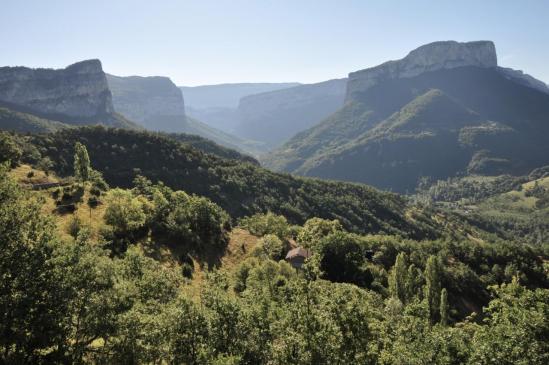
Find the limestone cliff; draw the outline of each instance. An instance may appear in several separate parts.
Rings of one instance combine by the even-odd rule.
[[[79,62],[62,69],[33,69],[25,67],[0,67],[0,101],[20,106],[39,113],[88,119],[113,113],[112,98],[100,60],[95,59]]]
[[[454,41],[441,41],[424,45],[410,52],[407,56],[400,60],[386,62],[378,66],[354,72],[349,74],[349,80],[347,86],[347,100],[352,99],[354,94],[363,92],[375,85],[386,80],[414,77],[426,72],[468,66],[473,66],[487,68],[497,67],[497,57],[494,43],[490,41],[480,41],[461,43]]]
[[[167,77],[154,76],[152,77],[143,77],[137,76],[123,77],[107,75],[107,80],[113,96],[114,109],[126,117],[139,123],[148,129],[153,130],[173,132],[180,132],[184,130],[185,119],[185,107],[183,97],[180,89]]]

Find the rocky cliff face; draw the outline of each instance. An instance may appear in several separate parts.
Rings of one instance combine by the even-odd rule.
[[[107,80],[113,96],[114,109],[129,119],[139,123],[148,129],[172,132],[178,132],[183,130],[185,121],[185,107],[183,97],[181,91],[169,78],[156,76],[152,77],[143,77],[137,76],[123,77],[107,75]]]
[[[414,77],[426,72],[468,66],[473,66],[487,68],[497,67],[497,57],[494,43],[490,41],[480,41],[461,43],[453,41],[442,41],[428,44],[420,47],[410,52],[405,58],[395,61],[389,61],[378,66],[355,72],[349,74],[349,80],[347,86],[347,99],[353,99],[354,94],[363,92],[376,85],[386,80]]]
[[[37,112],[52,115],[60,115],[79,118],[92,118],[113,113],[112,98],[100,60],[88,60],[73,64],[64,69],[34,69],[23,67],[0,67],[0,101],[9,103],[24,107]]]

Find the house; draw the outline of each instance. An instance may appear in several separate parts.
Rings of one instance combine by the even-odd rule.
[[[298,247],[293,249],[288,252],[285,258],[291,265],[293,267],[297,269],[301,268],[305,260],[311,257],[311,251],[307,249],[300,247]]]

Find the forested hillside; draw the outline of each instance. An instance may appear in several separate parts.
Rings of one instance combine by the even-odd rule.
[[[139,176],[125,189],[108,187],[97,169],[91,137],[97,132],[108,145],[107,133],[122,142],[115,130],[88,128],[75,134],[92,149],[77,141],[71,148],[72,155],[63,180],[47,169],[18,164],[33,149],[20,150],[15,138],[6,134],[0,141],[1,161],[9,158],[12,168],[4,163],[0,169],[0,274],[4,282],[0,297],[0,357],[6,363],[151,363],[160,362],[190,364],[314,364],[355,363],[388,364],[494,364],[509,363],[545,364],[549,359],[547,315],[549,311],[547,253],[541,247],[502,241],[486,233],[483,239],[460,231],[465,225],[438,214],[440,239],[416,241],[396,235],[358,235],[347,231],[337,220],[311,218],[299,226],[290,224],[286,218],[272,213],[252,215],[238,221],[239,228],[232,227],[229,214],[211,200],[167,187]],[[283,260],[287,249],[298,245],[312,250],[312,256],[298,271]],[[165,149],[174,140],[145,134],[122,132],[126,139],[131,136],[136,145],[144,139],[162,143],[158,147]],[[39,184],[59,184],[35,192],[22,188]],[[174,157],[202,154],[188,146],[178,145],[185,153]],[[37,143],[39,152],[54,146]],[[381,194],[372,190],[370,197]]]
[[[108,129],[101,127],[85,127],[76,129],[64,130],[53,134],[14,137],[21,148],[34,151],[27,163],[46,158],[53,162],[51,169],[61,176],[71,175],[75,143],[79,142],[87,146],[93,166],[103,173],[106,181],[113,186],[130,187],[136,175],[142,175],[155,182],[160,181],[170,187],[210,198],[235,217],[270,211],[286,216],[290,221],[299,224],[310,218],[317,216],[328,219],[338,219],[348,229],[358,232],[382,232],[398,234],[408,237],[431,237],[437,234],[436,224],[422,212],[408,207],[404,199],[394,194],[382,192],[365,185],[333,182],[295,177],[285,174],[277,174],[264,169],[255,164],[233,159],[226,159],[202,152],[190,146],[163,135],[119,129]]]

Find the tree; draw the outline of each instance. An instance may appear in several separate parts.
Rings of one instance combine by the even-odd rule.
[[[117,188],[110,191],[107,197],[108,205],[104,216],[105,222],[113,227],[117,233],[126,234],[139,229],[144,226],[146,218],[142,201],[136,197],[129,191]]]
[[[363,248],[361,247],[359,238],[355,235],[340,231],[326,237],[318,244],[321,249],[320,256],[320,269],[325,275],[326,279],[336,282],[343,282],[352,283],[361,286],[366,286],[370,284],[372,280],[372,276],[368,270],[364,268],[364,261]]]
[[[441,292],[440,305],[440,323],[445,326],[448,324],[448,310],[449,312],[448,295],[447,291],[444,287]]]
[[[408,272],[407,257],[406,253],[403,252],[398,254],[394,265],[390,273],[389,280],[389,288],[392,296],[398,299],[403,303],[406,303],[407,297],[406,286],[408,282]]]
[[[74,147],[75,151],[74,158],[74,169],[75,177],[80,181],[84,182],[89,180],[91,171],[90,161],[89,156],[87,150],[85,146],[79,142],[76,142]]]
[[[440,313],[441,285],[441,269],[440,260],[435,256],[430,256],[427,261],[424,275],[426,280],[425,293],[425,298],[429,311],[430,320],[432,324],[436,323],[439,319]]]
[[[479,327],[475,334],[471,345],[472,351],[470,363],[484,365],[540,365],[549,363],[549,321],[547,320],[549,311],[549,290],[545,289],[530,290],[520,285],[515,277],[511,283],[491,288],[496,296],[489,304],[486,310],[487,317],[483,325]]]
[[[312,248],[323,238],[329,235],[334,233],[343,231],[343,228],[341,224],[338,220],[330,220],[318,218],[314,217],[306,221],[299,233],[297,237],[297,242],[301,245],[305,247]]]
[[[8,364],[31,363],[43,363],[43,356],[52,350],[61,335],[60,323],[63,315],[58,303],[63,291],[59,287],[59,283],[53,279],[51,261],[56,243],[53,233],[56,229],[52,222],[42,215],[41,203],[29,193],[21,189],[8,175],[8,167],[0,164],[0,363]],[[52,361],[55,355],[49,354]]]
[[[12,136],[6,132],[0,131],[0,163],[9,161],[10,165],[13,167],[17,166],[22,155],[22,150],[17,144]]]
[[[265,255],[268,258],[278,261],[281,257],[283,253],[284,246],[282,241],[276,235],[272,234],[267,234],[262,238],[258,241],[257,246],[258,251],[261,255]]]
[[[170,350],[173,363],[177,363],[193,365],[198,363],[206,348],[208,336],[208,322],[204,315],[194,303],[187,299],[181,298],[177,303],[171,315],[171,324],[169,336]]]

